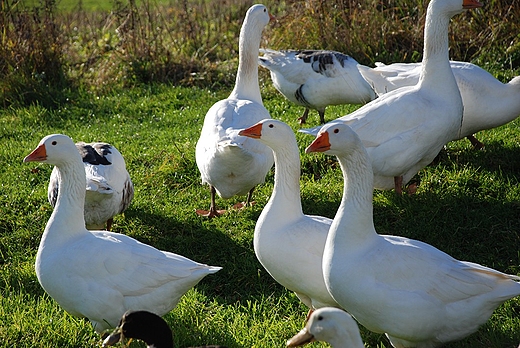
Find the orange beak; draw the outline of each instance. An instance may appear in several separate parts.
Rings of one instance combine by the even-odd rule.
[[[305,151],[306,153],[317,152],[324,152],[330,149],[329,135],[328,132],[322,132],[324,133],[319,133],[315,140],[307,147]]]
[[[276,19],[275,15],[274,17],[271,13],[269,13],[270,21],[275,21]]]
[[[469,9],[478,8],[483,6],[483,4],[476,0],[463,0],[463,9]]]
[[[257,139],[261,137],[262,125],[261,123],[257,124],[256,124],[246,129],[241,130],[238,134],[242,136],[246,136],[252,138]]]
[[[289,340],[286,342],[287,347],[294,347],[301,346],[308,343],[315,342],[316,340],[314,336],[306,329],[308,328],[303,328],[299,333],[294,336]]]
[[[46,149],[44,144],[41,144],[27,156],[24,158],[23,162],[39,161],[39,162],[43,161],[47,159]]]

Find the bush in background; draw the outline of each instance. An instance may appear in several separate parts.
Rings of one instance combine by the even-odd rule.
[[[62,33],[55,17],[56,9],[55,0],[44,0],[38,5],[31,8],[24,8],[21,3],[5,0],[1,2],[0,15],[0,26],[2,30],[0,34],[0,87],[2,102],[4,106],[14,103],[30,104],[36,102],[46,106],[51,106],[59,103],[63,95],[63,90],[69,85],[64,70],[65,59],[63,53]]]
[[[365,1],[345,0],[310,0],[306,1],[290,0],[288,4],[287,16],[282,19],[282,27],[271,34],[277,46],[297,48],[315,48],[335,50],[349,54],[363,64],[370,65],[377,61],[388,63],[397,62],[416,62],[422,59],[424,25],[428,1],[392,0],[369,0]],[[483,0],[483,9],[466,11],[452,19],[450,27],[450,59],[473,62],[488,69],[499,70],[512,70],[520,68],[520,35],[518,29],[518,19],[520,15],[520,0],[493,0],[489,1]]]
[[[153,1],[149,0],[113,0],[111,11],[85,9],[81,0],[71,12],[61,11],[56,8],[55,0],[41,0],[35,8],[24,9],[17,3],[7,1],[2,2],[2,46],[0,50],[0,81],[4,106],[17,102],[25,104],[38,103],[46,105],[59,103],[69,91],[78,88],[99,93],[109,90],[157,82],[187,86],[216,87],[229,87],[234,83],[237,61],[238,34],[245,12],[255,1],[228,0],[220,3],[204,0]],[[369,0],[365,1],[343,0],[290,0],[283,2],[268,0],[263,2],[278,19],[264,30],[265,41],[262,46],[278,49],[330,49],[350,54],[362,64],[371,65],[375,62],[416,62],[422,59],[424,21],[427,3],[408,0]],[[450,55],[452,59],[473,62],[493,72],[497,71],[500,79],[507,80],[520,71],[520,39],[517,22],[520,15],[520,0],[491,0],[480,10],[472,10],[455,17],[450,27]]]

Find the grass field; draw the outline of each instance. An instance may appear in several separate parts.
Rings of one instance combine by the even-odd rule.
[[[252,246],[254,224],[272,190],[273,175],[255,192],[256,205],[241,212],[231,212],[217,219],[207,220],[198,217],[193,210],[209,205],[209,189],[201,185],[194,158],[194,148],[205,112],[214,101],[226,96],[227,90],[214,91],[157,85],[96,97],[86,95],[55,110],[33,107],[2,110],[0,116],[1,193],[0,198],[0,288],[2,295],[0,310],[0,347],[96,347],[101,343],[88,322],[69,316],[40,288],[34,273],[34,258],[42,231],[51,212],[46,196],[47,183],[52,167],[42,164],[23,164],[22,160],[37,144],[42,137],[51,133],[66,133],[74,139],[87,141],[104,140],[116,145],[124,155],[136,189],[134,201],[124,215],[116,218],[114,229],[162,249],[176,252],[201,262],[222,266],[223,270],[202,280],[166,318],[173,327],[177,346],[218,343],[234,347],[282,347],[287,339],[302,327],[306,310],[296,297],[272,280],[256,259]],[[430,243],[457,258],[477,262],[509,273],[520,274],[520,192],[518,172],[520,165],[520,132],[516,121],[506,126],[477,134],[486,145],[485,151],[473,151],[467,141],[452,142],[437,162],[419,173],[421,182],[417,195],[398,197],[392,192],[376,192],[374,199],[375,226],[379,232],[407,236]],[[297,134],[302,153],[302,200],[305,213],[334,217],[342,192],[342,178],[339,169],[329,157],[303,154],[303,148],[311,142],[310,137]],[[520,299],[516,298],[501,306],[489,322],[466,340],[450,344],[449,347],[515,347],[520,341]],[[301,108],[291,105],[275,92],[268,80],[263,79],[264,100],[273,117],[287,122],[296,130]],[[390,347],[384,336],[362,330],[363,337],[368,347]],[[351,107],[330,108],[327,119],[347,113]],[[230,207],[238,198],[229,201],[217,200],[220,207]]]
[[[0,113],[0,337],[0,347],[99,347],[102,342],[87,321],[70,316],[40,288],[33,268],[40,237],[52,210],[47,200],[47,186],[52,166],[21,161],[33,149],[44,135],[64,132],[76,141],[109,141],[122,152],[136,189],[134,200],[123,216],[116,217],[113,229],[164,250],[175,252],[204,263],[224,267],[221,271],[205,278],[165,317],[173,330],[176,347],[206,344],[224,344],[230,347],[284,347],[286,340],[301,329],[307,310],[296,297],[273,280],[256,259],[252,244],[255,223],[273,189],[273,171],[255,192],[256,205],[240,212],[234,211],[211,221],[196,216],[195,209],[209,207],[209,187],[201,185],[195,161],[195,147],[206,111],[216,101],[229,95],[236,70],[236,44],[241,16],[233,6],[245,6],[236,0],[228,7],[214,8],[202,0],[168,2],[172,11],[156,17],[141,13],[140,19],[147,31],[141,36],[118,37],[113,31],[126,17],[126,13],[69,15],[78,2],[63,0],[58,2],[58,22],[64,36],[62,69],[69,79],[58,95],[32,64],[41,56],[39,52],[28,52],[28,75],[18,76],[15,64],[0,81],[0,91],[22,96],[13,102],[4,100]],[[520,274],[520,120],[516,120],[505,126],[476,134],[486,146],[482,151],[474,151],[467,140],[449,143],[436,162],[418,173],[420,184],[416,195],[399,197],[392,192],[374,191],[374,220],[378,233],[401,235],[427,242],[457,258],[479,263],[507,273]],[[264,45],[274,48],[319,47],[357,52],[356,58],[368,61],[394,57],[408,60],[418,57],[414,47],[420,47],[419,31],[400,18],[421,18],[423,8],[414,4],[404,9],[402,0],[391,2],[377,13],[357,12],[353,2],[337,2],[337,7],[345,6],[367,32],[375,29],[364,25],[372,20],[377,30],[381,22],[389,26],[381,42],[368,36],[348,36],[348,28],[338,25],[344,32],[312,32],[313,28],[341,23],[342,15],[319,17],[320,10],[331,11],[335,2],[312,0],[305,2],[270,2],[280,20],[267,30]],[[492,1],[477,15],[467,14],[453,21],[454,53],[464,52],[504,82],[520,73],[519,37],[510,39],[503,48],[501,34],[516,24],[518,8],[508,2]],[[342,175],[333,158],[319,154],[304,154],[303,150],[313,139],[298,132],[302,163],[302,201],[304,212],[333,218],[342,196]],[[520,297],[506,302],[478,332],[464,340],[446,345],[450,348],[516,348],[520,342]],[[152,53],[171,52],[170,61],[186,69],[196,68],[189,78],[170,83],[143,82],[135,77],[135,63],[147,49],[156,47]],[[266,72],[260,71],[263,100],[272,117],[288,123],[296,132],[302,109],[289,103],[275,91]],[[153,36],[154,24],[171,23],[175,29],[198,23],[209,14],[220,16],[193,36],[173,31],[169,37]],[[360,328],[366,347],[390,348],[387,338]],[[0,59],[19,43],[14,31],[3,31]],[[349,105],[328,108],[327,121],[356,109]],[[83,9],[93,12],[108,11],[106,7],[94,7],[101,2],[82,1]],[[226,200],[217,199],[218,207],[229,208],[244,196]],[[309,45],[288,33],[293,29],[309,35]],[[27,33],[47,33],[39,27],[45,21],[37,21]],[[184,13],[180,6],[194,3],[194,10]],[[314,112],[309,118],[309,125],[316,125],[319,119]],[[139,44],[152,37],[142,53]],[[43,67],[53,69],[52,61],[42,61]],[[42,39],[36,35],[26,42],[36,43]],[[22,50],[11,57],[17,59],[23,56]],[[289,39],[295,39],[294,46],[286,46]],[[36,80],[33,92],[27,85]],[[132,342],[131,347],[144,347],[140,343]],[[22,98],[32,92],[36,98]],[[328,346],[314,342],[313,347]]]
[[[109,11],[113,8],[116,1],[114,0],[107,1],[87,0],[55,0],[56,6],[58,11],[64,13],[68,13],[80,10],[85,10],[89,12],[96,12]],[[29,7],[37,6],[43,2],[42,0],[25,0],[22,5]],[[169,3],[169,0],[158,0],[153,2],[155,3],[165,4]],[[135,1],[136,5],[141,5],[143,1]]]

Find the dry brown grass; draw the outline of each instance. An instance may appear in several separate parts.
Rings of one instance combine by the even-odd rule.
[[[46,101],[56,102],[56,91],[66,87],[67,83],[63,68],[64,60],[62,53],[62,38],[55,18],[54,7],[54,0],[44,0],[44,5],[30,11],[22,8],[18,3],[5,0],[0,2],[1,9],[0,16],[0,81],[0,88],[3,105],[8,105],[15,101],[20,101],[24,103],[31,103],[37,101],[42,95]]]
[[[279,47],[327,49],[340,51],[350,54],[364,64],[371,64],[376,61],[391,62],[407,62],[420,61],[422,56],[424,21],[428,1],[420,2],[404,0],[371,0],[365,1],[345,0],[341,1],[315,0],[291,1],[286,15],[282,20],[281,29],[271,32],[272,40]],[[452,59],[470,61],[488,66],[493,69],[518,69],[520,65],[520,41],[518,21],[520,14],[520,0],[501,1],[485,1],[483,9],[467,11],[453,19],[450,28],[450,54]]]
[[[55,104],[64,98],[63,94],[77,87],[97,91],[131,86],[137,83],[167,82],[189,86],[196,85],[207,87],[229,86],[233,83],[236,66],[238,32],[245,12],[254,1],[229,0],[218,4],[205,0],[181,0],[167,4],[146,0],[140,2],[115,0],[111,12],[93,12],[79,6],[67,13],[56,11],[55,0],[42,0],[36,8],[23,8],[20,2],[5,0],[1,2],[0,24],[2,28],[0,54],[0,87],[4,106],[14,102]],[[399,61],[405,62],[420,61],[422,54],[424,20],[427,3],[404,0],[369,0],[365,1],[343,0],[290,0],[283,2],[269,0],[264,2],[278,20],[266,29],[264,46],[276,49],[307,48],[336,50],[352,55],[361,63],[370,65],[377,61],[389,63]],[[520,69],[520,38],[517,18],[520,18],[520,0],[486,2],[483,9],[469,11],[454,18],[450,30],[451,59],[471,61],[497,73],[501,79],[508,79]]]

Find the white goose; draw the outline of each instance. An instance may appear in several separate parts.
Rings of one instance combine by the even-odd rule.
[[[328,235],[323,258],[323,269],[326,285],[333,298],[359,322],[370,330],[386,334],[394,347],[435,347],[450,341],[458,340],[476,331],[492,314],[495,308],[510,298],[520,295],[520,277],[506,274],[478,264],[457,260],[428,244],[403,237],[377,234],[373,222],[373,189],[372,168],[368,154],[357,134],[343,122],[324,126],[312,144],[307,148],[306,152],[322,152],[337,156],[344,176],[344,191],[342,200]]]
[[[240,131],[241,135],[257,139],[272,149],[275,157],[275,175],[273,192],[256,223],[253,242],[256,255],[263,266],[277,282],[295,293],[304,304],[311,310],[326,306],[338,306],[326,289],[321,268],[321,262],[328,231],[332,220],[321,216],[305,215],[302,210],[300,192],[300,155],[294,132],[288,125],[278,120],[266,119],[247,129]]]
[[[71,315],[88,318],[97,332],[116,326],[121,316],[129,309],[147,310],[160,315],[164,315],[176,306],[181,296],[200,281],[205,276],[216,272],[222,268],[198,263],[182,256],[154,248],[125,235],[106,231],[90,231],[85,228],[84,211],[86,178],[82,159],[72,139],[64,135],[56,134],[44,137],[35,150],[25,158],[24,162],[37,161],[55,165],[58,171],[59,189],[56,205],[43,233],[36,257],[35,269],[39,282],[46,292]]]
[[[520,76],[515,77],[507,83],[502,83],[487,71],[474,64],[463,62],[449,61],[460,92],[464,108],[461,130],[453,140],[458,140],[466,136],[475,148],[480,149],[485,146],[472,135],[479,131],[498,127],[512,121],[520,115]],[[376,62],[376,68],[371,68],[364,66],[359,66],[360,72],[370,83],[379,95],[402,87],[415,85],[419,79],[421,68],[421,63],[396,63],[388,65]]]
[[[324,307],[313,312],[304,328],[287,342],[287,347],[299,347],[311,342],[318,341],[328,342],[332,348],[365,348],[362,340],[357,323],[348,313],[341,309],[330,307]]]
[[[461,97],[453,74],[449,64],[448,53],[448,27],[450,18],[465,8],[474,8],[483,5],[474,0],[433,0],[428,4],[424,36],[424,53],[418,85],[398,89],[383,95],[352,113],[337,119],[351,126],[358,134],[366,147],[372,161],[375,188],[388,190],[394,188],[397,193],[401,193],[403,183],[407,183],[417,172],[429,164],[437,155],[444,145],[460,133],[463,109]]]
[[[271,18],[265,6],[257,4],[252,6],[247,12],[241,29],[239,41],[239,63],[235,86],[229,97],[214,104],[207,112],[201,134],[196,146],[196,163],[201,174],[202,182],[210,185],[211,195],[211,203],[209,211],[205,210],[197,210],[197,214],[209,217],[217,216],[225,212],[216,208],[215,201],[215,192],[225,199],[238,195],[248,194],[245,206],[250,203],[253,190],[256,185],[264,182],[267,173],[273,165],[273,157],[272,152],[267,146],[246,137],[238,136],[238,130],[248,127],[265,118],[270,118],[269,113],[263,105],[258,82],[258,68],[257,57],[263,29],[269,22]],[[240,203],[237,207],[244,206]]]
[[[87,229],[104,229],[106,224],[106,229],[110,231],[114,216],[125,211],[132,199],[134,194],[134,190],[133,185],[126,167],[125,161],[120,152],[113,146],[107,143],[91,143],[77,142],[76,146],[82,158],[86,176],[85,217],[85,221]],[[58,169],[54,168],[51,174],[48,189],[48,199],[53,208],[56,203],[59,188],[58,181]]]
[[[319,50],[309,50],[299,51],[295,50],[279,51],[264,49],[259,51],[264,55],[258,58],[260,66],[269,69],[272,81],[276,89],[289,100],[294,103],[305,107],[304,114],[299,118],[300,124],[305,124],[310,108],[318,111],[321,123],[325,123],[324,113],[327,105],[354,104],[364,104],[376,98],[376,94],[372,87],[364,78],[358,69],[358,62],[353,58],[340,52]]]

